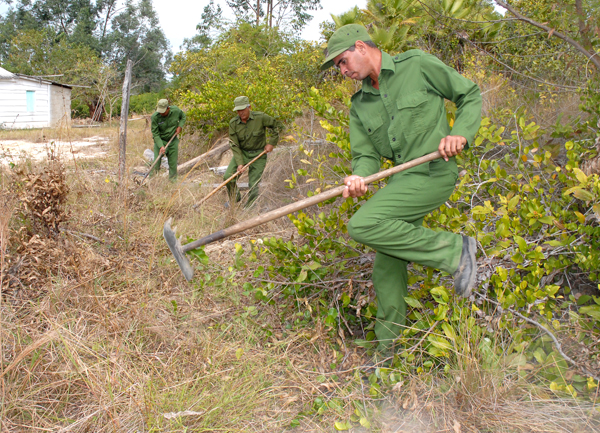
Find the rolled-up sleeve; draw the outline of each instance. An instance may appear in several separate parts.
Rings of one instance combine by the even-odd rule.
[[[454,124],[452,128],[451,135],[464,136],[467,140],[467,146],[472,142],[479,128],[481,120],[481,116],[482,100],[480,90],[477,84],[459,74],[456,70],[448,66],[432,55],[424,55],[421,60],[421,72],[428,85],[437,93],[442,97],[447,99],[455,103],[457,108]]]

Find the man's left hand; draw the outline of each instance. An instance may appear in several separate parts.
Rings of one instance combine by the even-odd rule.
[[[267,144],[264,149],[267,152],[265,153],[269,153],[273,151],[274,148],[275,147],[269,144]]]
[[[176,131],[176,135],[179,135],[182,131],[182,127],[177,127]]]
[[[443,138],[440,142],[438,149],[445,161],[448,161],[450,157],[458,155],[463,149],[467,142],[466,138],[461,136],[452,136],[450,135]]]

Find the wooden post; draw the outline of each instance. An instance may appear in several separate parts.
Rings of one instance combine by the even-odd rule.
[[[123,185],[126,173],[126,144],[127,126],[129,106],[130,88],[131,84],[132,68],[133,64],[132,60],[128,59],[126,69],[125,78],[123,84],[121,114],[120,120],[119,143],[119,183]]]

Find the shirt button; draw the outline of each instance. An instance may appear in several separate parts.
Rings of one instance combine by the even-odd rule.
[[[385,95],[383,96],[387,98],[387,94],[383,94]]]
[[[394,116],[392,116],[391,119],[394,120]]]
[[[392,140],[393,141],[395,142],[396,140],[395,136]]]
[[[368,132],[371,132],[371,129],[368,129]]]

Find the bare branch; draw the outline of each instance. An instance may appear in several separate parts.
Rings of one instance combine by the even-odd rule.
[[[525,16],[520,13],[507,3],[501,0],[494,0],[498,5],[506,9],[521,21],[526,22],[534,26],[542,29],[548,32],[548,34],[556,37],[568,43],[578,50],[578,51],[586,56],[594,65],[599,72],[600,70],[600,55],[595,52],[591,52],[584,48],[580,43],[569,37],[544,24],[540,23]]]

